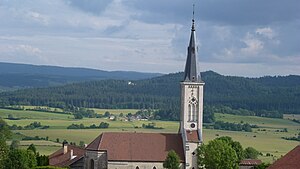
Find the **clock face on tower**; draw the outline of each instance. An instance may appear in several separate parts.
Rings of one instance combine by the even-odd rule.
[[[191,128],[195,128],[195,123],[193,123],[189,126],[191,126]]]

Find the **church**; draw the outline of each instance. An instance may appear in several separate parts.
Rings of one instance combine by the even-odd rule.
[[[201,78],[197,65],[197,51],[195,29],[195,22],[193,18],[192,23],[191,34],[188,48],[183,80],[180,84],[181,88],[181,103],[180,128],[178,133],[148,133],[126,132],[105,132],[101,134],[83,149],[70,145],[64,144],[62,148],[49,156],[49,164],[54,166],[65,167],[67,166],[73,169],[77,169],[81,168],[88,169],[163,169],[163,163],[166,158],[169,151],[174,150],[180,158],[180,165],[181,169],[197,169],[197,148],[202,142],[203,106],[203,91],[204,83]]]

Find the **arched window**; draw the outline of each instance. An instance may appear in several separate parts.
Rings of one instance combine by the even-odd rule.
[[[139,169],[138,165],[136,168],[137,169]]]
[[[196,121],[197,113],[197,107],[196,109],[197,105],[195,104],[193,104],[192,107],[192,121]]]
[[[192,107],[190,103],[188,106],[188,121],[192,121]]]
[[[92,158],[90,161],[90,169],[94,169],[94,160]]]
[[[155,165],[153,168],[154,169],[156,169]]]
[[[192,119],[193,121],[197,121],[198,119],[198,113],[199,105],[197,104],[193,104],[193,109],[192,107],[193,111],[193,118]]]

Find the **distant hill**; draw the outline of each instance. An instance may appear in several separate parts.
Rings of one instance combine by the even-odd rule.
[[[56,66],[42,66],[23,64],[10,63],[6,63],[0,62],[0,90],[7,90],[23,88],[40,87],[46,87],[55,85],[59,85],[74,82],[86,81],[95,80],[112,79],[125,80],[133,80],[146,79],[163,75],[158,73],[145,73],[129,71],[106,71],[93,69],[81,68],[60,67]]]
[[[180,83],[183,77],[183,73],[174,73],[148,79],[131,81],[125,80],[104,80],[71,84],[61,86],[45,88],[18,90],[18,91],[0,93],[0,105],[12,105],[16,104],[33,105],[44,105],[56,107],[63,107],[71,105],[82,107],[115,108],[139,108],[172,109],[178,114],[179,109]],[[211,71],[201,73],[205,83],[204,94],[204,102],[205,106],[227,106],[234,109],[244,109],[256,112],[261,114],[268,113],[295,113],[300,114],[300,76],[284,76],[253,78],[249,78],[229,76],[224,76]]]

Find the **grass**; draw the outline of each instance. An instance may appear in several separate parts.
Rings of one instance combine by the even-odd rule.
[[[7,118],[9,114],[10,116],[11,114],[14,118],[29,119],[38,119],[59,120],[72,119],[74,118],[73,115],[68,114],[64,114],[52,113],[46,112],[34,111],[16,110],[4,109],[0,109],[0,117],[3,118]]]
[[[136,109],[99,109],[95,108],[93,109],[97,114],[101,114],[104,115],[106,111],[110,112],[110,114],[116,115],[120,115],[118,114],[122,113],[124,114],[124,116],[129,113],[135,114],[135,113],[140,110]]]
[[[62,146],[60,143],[56,143],[51,141],[39,140],[31,140],[29,141],[20,141],[20,143],[19,147],[22,149],[27,149],[30,144],[34,144],[39,153],[43,155],[49,155],[61,148]],[[8,141],[7,144],[10,145],[11,141]]]
[[[293,120],[293,119],[300,120],[300,114],[284,114],[283,117],[284,119]]]
[[[13,110],[0,109],[0,117],[7,117],[8,114],[11,114],[15,117],[24,118],[20,120],[4,120],[10,125],[14,124],[24,126],[36,121],[41,122],[42,125],[50,125],[49,129],[22,130],[14,131],[29,136],[49,137],[50,142],[48,141],[34,141],[22,142],[21,148],[26,148],[30,142],[36,144],[38,150],[42,154],[50,154],[60,148],[60,144],[54,143],[58,137],[60,141],[67,140],[70,142],[76,142],[78,145],[81,140],[87,143],[89,143],[103,132],[147,132],[174,133],[178,132],[179,122],[165,121],[151,121],[155,123],[157,127],[163,127],[163,129],[145,129],[141,128],[142,124],[150,123],[150,121],[137,121],[130,122],[117,120],[118,121],[112,121],[108,119],[100,118],[86,118],[79,120],[74,119],[71,115],[42,112],[29,111]],[[242,144],[244,148],[251,146],[255,148],[264,154],[271,153],[275,157],[270,157],[262,156],[261,159],[266,162],[271,162],[275,159],[285,154],[299,144],[298,142],[285,140],[280,137],[292,137],[299,133],[300,129],[300,125],[290,120],[249,116],[243,116],[215,113],[216,120],[235,123],[241,123],[239,122],[254,124],[260,126],[252,132],[245,132],[229,131],[208,129],[204,129],[204,133],[203,136],[205,145],[208,141],[221,136],[229,136]],[[99,125],[100,122],[108,122],[110,125],[108,129],[86,129],[70,130],[65,128],[73,123],[78,124],[83,124],[86,126],[93,124]],[[124,110],[118,109],[111,110],[105,109],[93,109],[100,114],[104,114],[106,110],[113,114],[121,114],[134,113],[138,110],[128,109]],[[279,132],[276,130],[282,130],[283,128],[287,128],[288,132]]]

